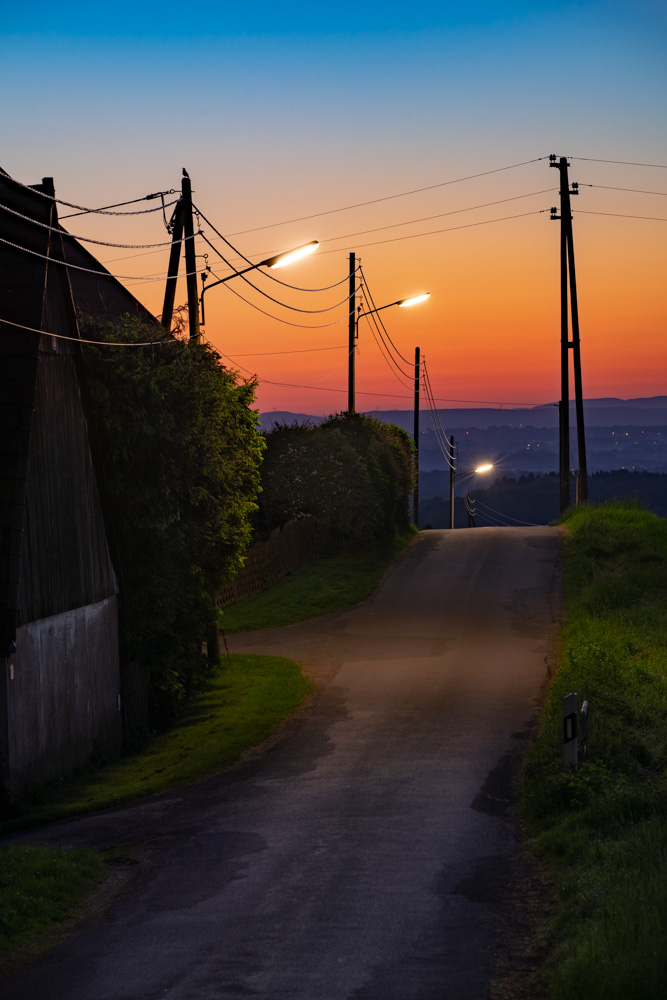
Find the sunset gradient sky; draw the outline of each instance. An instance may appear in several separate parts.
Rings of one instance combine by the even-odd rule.
[[[345,280],[350,250],[358,253],[376,306],[427,289],[430,301],[412,310],[389,309],[381,313],[393,341],[408,360],[419,344],[442,407],[459,402],[546,403],[559,396],[559,224],[549,220],[549,207],[557,204],[558,172],[548,165],[548,154],[572,156],[570,176],[582,192],[573,202],[585,397],[667,394],[667,168],[667,7],[663,2],[423,3],[196,5],[116,2],[97,6],[64,2],[38,3],[3,11],[1,167],[26,184],[53,175],[58,197],[80,205],[101,206],[180,186],[182,166],[191,174],[195,202],[210,222],[253,262],[314,238],[322,243],[316,255],[275,275],[301,288],[319,289]],[[258,407],[324,414],[346,408],[347,356],[346,284],[321,292],[294,292],[254,272],[253,282],[279,304],[237,279],[207,294],[205,334],[240,370],[259,375]],[[410,380],[390,369],[362,319],[357,362],[357,409],[412,406]],[[161,310],[168,249],[129,250],[87,245],[156,314]],[[128,245],[167,241],[161,212],[137,216],[84,215],[63,222],[75,234]],[[230,271],[200,239],[197,246],[219,278]],[[218,249],[224,245],[204,222],[202,230]],[[185,281],[180,281],[176,301],[185,302]]]

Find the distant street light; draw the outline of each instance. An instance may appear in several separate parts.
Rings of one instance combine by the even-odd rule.
[[[430,297],[430,293],[424,293],[398,300],[380,307],[357,313],[354,323],[354,337],[350,344],[348,364],[348,413],[355,413],[355,366],[354,362],[355,348],[354,341],[358,340],[358,332],[359,320],[366,316],[377,313],[393,306],[406,307],[412,306],[422,302]]]
[[[459,470],[457,474],[455,467],[456,464],[454,454],[454,438],[450,436],[449,441],[451,461],[450,462],[450,529],[454,529],[455,497],[455,477],[458,476],[459,480],[464,480],[475,474],[488,472],[494,468],[493,463],[484,463],[471,470]],[[474,513],[467,508],[468,516],[468,527],[475,527]]]
[[[214,287],[255,269],[263,267],[274,269],[290,264],[315,251],[319,245],[319,241],[312,241],[306,244],[273,256],[262,261],[237,271],[204,287],[200,296],[201,318],[201,324],[205,326],[204,299],[204,293]],[[204,283],[206,279],[205,273],[201,278]]]

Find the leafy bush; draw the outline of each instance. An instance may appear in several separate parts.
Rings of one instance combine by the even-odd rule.
[[[308,516],[329,517],[337,543],[364,542],[393,537],[409,527],[409,498],[414,482],[412,442],[401,429],[358,414],[345,413],[331,418],[319,426],[278,426],[266,435],[267,450],[262,470],[262,494],[259,501],[258,530],[267,531],[292,519]]]
[[[127,316],[114,325],[83,325],[82,336],[88,339],[119,340],[128,343],[165,340],[153,348],[86,347],[85,359],[93,406],[94,423],[106,481],[105,487],[121,589],[120,618],[121,657],[124,663],[137,660],[151,667],[153,707],[165,712],[196,683],[198,670],[197,643],[216,620],[215,593],[238,569],[251,535],[250,517],[255,508],[263,443],[257,427],[257,414],[249,408],[254,399],[254,386],[221,366],[219,356],[207,345],[179,341],[167,336],[160,327],[146,326]]]

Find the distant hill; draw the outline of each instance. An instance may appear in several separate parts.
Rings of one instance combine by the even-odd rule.
[[[455,408],[439,409],[438,414],[441,424],[448,432],[475,427],[481,429],[497,426],[552,428],[558,427],[558,411],[555,403],[529,408]],[[584,400],[584,414],[586,425],[611,427],[617,425],[644,427],[667,425],[667,395],[624,400],[610,397]],[[262,429],[270,429],[273,423],[299,423],[307,421],[316,424],[322,422],[324,417],[286,411],[270,411],[261,414]],[[392,409],[364,411],[384,422],[394,423],[412,433],[414,417],[413,410]],[[433,426],[431,413],[423,408],[420,413],[420,428],[425,431]],[[570,411],[574,418],[574,403],[570,402]]]

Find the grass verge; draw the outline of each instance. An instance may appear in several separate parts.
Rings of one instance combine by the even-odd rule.
[[[542,715],[539,735],[525,761],[522,779],[522,813],[536,853],[544,862],[553,884],[554,907],[548,930],[553,950],[543,973],[550,1000],[584,996],[589,1000],[656,1000],[667,996],[667,689],[667,521],[630,505],[615,504],[599,508],[580,508],[564,519],[570,534],[564,550],[566,608],[560,664]],[[590,703],[588,752],[576,775],[562,764],[562,697],[573,690]]]
[[[393,540],[366,547],[359,552],[340,554],[310,562],[291,573],[269,590],[226,607],[220,612],[220,626],[228,633],[287,625],[336,611],[364,600],[374,592],[392,561],[414,537],[415,531],[409,531]]]
[[[106,867],[101,854],[85,848],[67,851],[37,845],[12,845],[0,851],[0,953],[17,952],[29,948],[36,938],[50,937],[53,931],[69,917],[85,899],[104,879]]]
[[[280,657],[241,655],[232,655],[212,677],[207,688],[191,701],[183,717],[169,731],[155,737],[140,753],[127,755],[104,767],[83,771],[64,781],[43,788],[37,801],[22,815],[0,824],[0,833],[70,817],[94,810],[126,803],[191,782],[221,770],[238,760],[245,750],[262,742],[295,710],[313,686],[295,662]]]

